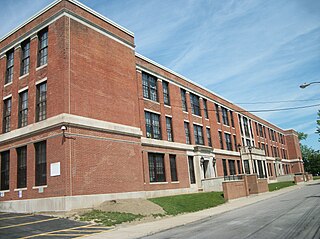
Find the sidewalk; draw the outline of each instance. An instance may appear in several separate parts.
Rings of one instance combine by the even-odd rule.
[[[305,185],[313,183],[317,181],[313,181],[307,183],[296,185],[282,189],[277,191],[269,192],[257,195],[251,195],[248,197],[241,198],[232,200],[226,203],[213,208],[208,209],[192,213],[185,214],[163,219],[156,221],[151,222],[143,223],[136,225],[119,226],[112,230],[90,236],[84,237],[89,239],[108,238],[116,238],[120,239],[137,238],[153,234],[179,226],[180,226],[196,221],[219,214],[251,204],[273,197],[295,190],[299,189]]]

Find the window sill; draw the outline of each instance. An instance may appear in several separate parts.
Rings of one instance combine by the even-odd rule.
[[[191,114],[194,116],[202,119],[202,116],[197,116],[199,115]]]
[[[5,193],[10,192],[10,190],[0,190],[0,193]]]
[[[151,185],[157,185],[168,184],[168,182],[150,182]]]
[[[25,74],[19,77],[19,81],[20,80],[28,76],[30,74],[28,73]]]
[[[165,107],[170,108],[172,107],[169,105],[164,104]]]
[[[179,184],[181,182],[177,181],[174,181],[170,183],[174,184]]]
[[[156,104],[160,105],[160,103],[156,101],[146,98],[142,98],[145,100]]]
[[[45,188],[49,187],[47,185],[43,185],[41,186],[33,186],[32,189],[36,189]]]
[[[12,84],[12,80],[11,82],[5,84],[4,87],[6,87]]]
[[[208,117],[207,119],[206,117],[205,120],[209,121]]]
[[[225,124],[224,125],[224,126],[230,128],[230,126]]]
[[[13,190],[16,192],[17,191],[24,191],[28,189],[26,188],[18,188]]]
[[[186,111],[184,111],[182,112],[188,114],[188,112]]]
[[[45,64],[40,66],[36,68],[36,71],[41,70],[39,69],[45,68],[48,64],[47,63]]]

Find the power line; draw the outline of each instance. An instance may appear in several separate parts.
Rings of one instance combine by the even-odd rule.
[[[252,102],[237,102],[234,104],[268,104],[279,103],[294,102],[299,102],[314,101],[320,100],[320,98],[315,98],[317,99],[312,99],[296,100],[291,100],[275,101],[268,101]]]

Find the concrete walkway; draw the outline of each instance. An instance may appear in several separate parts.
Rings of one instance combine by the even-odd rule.
[[[298,190],[308,184],[317,183],[317,181],[312,181],[314,182],[310,182],[285,188],[277,191],[269,192],[257,195],[252,195],[248,197],[232,200],[226,203],[213,208],[208,209],[192,213],[189,213],[172,217],[159,220],[151,222],[143,223],[136,225],[118,226],[113,230],[90,236],[84,237],[87,238],[93,239],[102,238],[117,238],[122,239],[133,238],[137,238],[153,234],[179,226],[185,225],[186,224],[229,211],[235,209],[249,205],[269,198],[276,197],[280,195],[294,190]]]

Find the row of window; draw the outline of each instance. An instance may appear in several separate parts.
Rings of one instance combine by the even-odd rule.
[[[230,160],[222,159],[222,163],[224,175],[225,176],[233,175],[242,174],[242,169],[241,165],[240,160],[234,160],[228,159]],[[237,165],[237,171],[236,168],[236,163]],[[228,169],[227,167],[228,164]],[[229,173],[228,171],[229,168]]]
[[[47,171],[46,148],[46,141],[42,141],[34,144],[35,154],[35,186],[42,186],[47,184]],[[16,149],[17,159],[17,181],[16,188],[27,188],[27,146],[23,146]],[[1,152],[1,186],[0,190],[9,190],[10,174],[10,150]]]
[[[38,33],[38,48],[37,65],[38,67],[46,64],[47,63],[48,53],[48,30],[49,29],[45,28]],[[28,73],[29,73],[30,63],[30,39],[28,39],[21,43],[20,71],[20,76],[22,76]],[[13,79],[14,67],[14,49],[10,49],[6,54],[6,65],[5,84],[11,83]]]
[[[47,84],[48,83],[45,82],[38,84],[36,88],[36,119],[35,117],[36,122],[46,119],[47,111],[47,103],[46,105],[47,97]],[[26,90],[20,93],[19,92],[18,121],[18,127],[20,128],[25,126],[28,125],[28,90]],[[3,133],[9,132],[11,129],[11,124],[12,102],[12,97],[8,98],[3,101]]]

